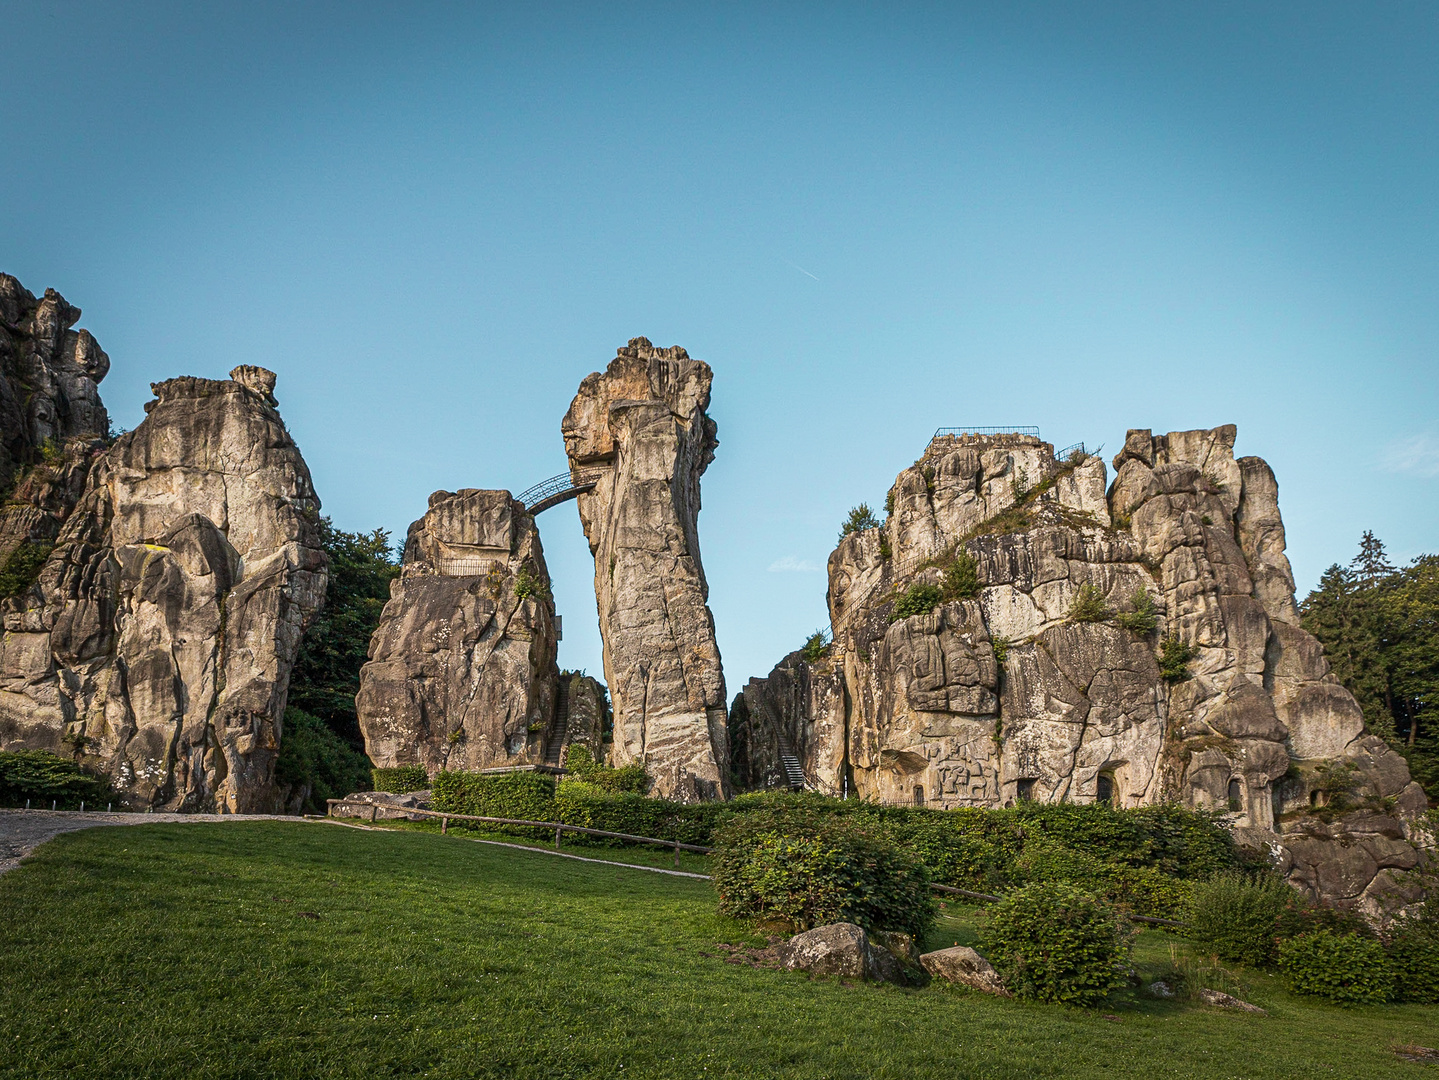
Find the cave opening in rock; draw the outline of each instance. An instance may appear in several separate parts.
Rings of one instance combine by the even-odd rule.
[[[1102,771],[1097,777],[1096,786],[1096,802],[1106,804],[1112,804],[1114,792],[1114,782],[1112,774]]]

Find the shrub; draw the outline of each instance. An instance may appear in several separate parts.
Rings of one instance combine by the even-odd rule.
[[[1293,895],[1293,889],[1277,876],[1263,875],[1252,879],[1230,872],[1193,885],[1190,915],[1190,937],[1199,945],[1225,960],[1259,966],[1271,965],[1275,959],[1278,921],[1285,914]]]
[[[546,584],[531,568],[528,563],[520,567],[516,578],[515,593],[517,599],[521,600],[531,597],[542,600],[550,598],[550,591]]]
[[[1288,982],[1296,992],[1324,997],[1336,1002],[1362,1004],[1384,1003],[1391,994],[1392,982],[1383,948],[1379,943],[1356,935],[1337,935],[1327,930],[1302,935],[1282,943],[1279,948],[1279,964]]]
[[[910,586],[896,601],[891,621],[896,621],[913,616],[930,614],[942,599],[942,593],[938,586],[917,583]]]
[[[937,909],[924,865],[884,838],[879,831],[838,815],[803,816],[762,811],[735,818],[719,832],[717,853],[712,860],[712,881],[720,899],[720,912],[737,917],[779,919],[800,930],[840,921],[854,922],[870,930],[899,930],[920,938],[930,926]]]
[[[815,663],[828,653],[831,644],[827,632],[823,630],[816,630],[807,639],[801,651],[803,658],[810,663]]]
[[[308,791],[300,810],[321,813],[326,809],[328,798],[340,798],[369,787],[372,776],[372,764],[366,756],[356,751],[329,728],[323,720],[295,707],[287,707],[284,714],[283,730],[276,767],[276,779],[283,784],[308,787]],[[425,787],[424,782],[404,791]],[[417,767],[423,782],[424,769]]]
[[[1131,597],[1132,611],[1119,613],[1114,619],[1121,627],[1143,636],[1152,632],[1157,624],[1157,611],[1152,597],[1146,589],[1137,588]]]
[[[972,599],[978,596],[981,588],[978,573],[978,564],[974,557],[966,551],[961,549],[956,551],[952,560],[943,569],[942,596],[944,601]]]
[[[1162,639],[1159,666],[1162,677],[1169,683],[1175,683],[1187,680],[1191,676],[1187,666],[1194,654],[1190,646],[1179,638],[1176,634],[1171,634]]]
[[[838,539],[842,540],[851,533],[880,527],[880,522],[866,503],[862,503],[852,509],[843,523]]]
[[[991,637],[991,643],[996,663],[1002,667],[1006,661],[1008,652],[1014,643],[1011,639],[1002,635]]]
[[[1109,617],[1110,612],[1105,602],[1103,593],[1095,586],[1086,582],[1078,588],[1066,618],[1071,622],[1100,622]]]
[[[38,579],[40,572],[54,545],[48,542],[25,541],[18,545],[0,568],[0,598],[8,598],[26,592]]]
[[[424,789],[430,786],[430,780],[425,767],[421,765],[407,765],[398,767],[376,768],[371,769],[371,780],[374,790],[399,794]]]
[[[485,775],[470,773],[441,771],[432,780],[432,802],[435,810],[451,813],[539,821],[553,821],[555,808],[555,783],[550,777],[536,773],[508,773]],[[516,831],[523,835],[534,835],[538,830],[520,826],[505,826],[504,831]]]
[[[75,809],[83,801],[93,806],[112,801],[116,796],[109,779],[85,768],[76,763],[44,750],[23,750],[11,752],[0,752],[0,803],[22,807],[27,799],[47,809],[52,801],[62,808]]]
[[[1124,982],[1123,968],[1129,953],[1130,933],[1110,907],[1090,893],[1067,883],[1038,882],[1012,892],[991,909],[990,919],[980,935],[980,945],[1008,988],[1020,998],[1090,1007],[1105,998],[1110,990]]]
[[[629,793],[643,795],[649,790],[650,780],[643,765],[636,762],[617,768],[595,760],[589,747],[582,745],[571,745],[566,749],[565,766],[574,779],[588,783],[602,791],[614,794]]]
[[[1439,927],[1426,920],[1411,918],[1400,919],[1391,929],[1386,948],[1393,985],[1394,996],[1398,1001],[1430,1004],[1439,1003]]]

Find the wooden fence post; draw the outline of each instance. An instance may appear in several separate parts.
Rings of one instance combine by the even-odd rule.
[[[447,816],[442,818],[442,835],[448,834],[447,833],[448,822],[449,818]]]
[[[561,826],[557,825],[555,831],[555,840],[554,845],[556,850],[559,850],[561,845]]]
[[[370,822],[373,823],[376,821],[377,817],[378,805],[373,803],[371,807]]]

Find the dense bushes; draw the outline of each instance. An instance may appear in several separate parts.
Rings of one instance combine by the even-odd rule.
[[[1281,943],[1278,950],[1280,967],[1294,991],[1328,998],[1336,1002],[1360,1004],[1378,1004],[1389,1000],[1392,988],[1392,979],[1383,947],[1378,942],[1353,934],[1338,935],[1326,930],[1305,934]]]
[[[991,909],[990,919],[981,933],[980,946],[1009,989],[1019,997],[1048,1002],[1086,1006],[1095,1004],[1124,981],[1124,969],[1130,946],[1130,934],[1107,904],[1086,891],[1065,883],[1034,883],[1011,893]]]
[[[545,822],[555,820],[555,783],[552,778],[536,773],[519,772],[485,775],[472,773],[441,771],[432,780],[432,805],[437,811],[478,816],[501,817]],[[535,830],[512,826],[524,834]]]
[[[300,810],[324,813],[329,798],[340,798],[367,787],[370,781],[371,764],[368,758],[354,749],[321,719],[295,707],[288,707],[285,711],[280,751],[276,766],[276,779],[283,785],[308,789]]]
[[[920,937],[930,927],[936,910],[924,864],[888,841],[881,831],[836,815],[809,815],[769,810],[735,817],[721,829],[711,871],[722,914],[778,919],[799,930],[841,921],[856,923],[870,930],[899,930]]]
[[[649,790],[649,779],[642,764],[634,763],[616,768],[600,762],[596,762],[589,747],[573,743],[567,748],[564,765],[571,777],[590,784],[603,791],[615,794],[630,793],[643,795]]]
[[[1401,919],[1390,929],[1386,949],[1395,998],[1399,1001],[1430,1004],[1439,1003],[1439,927],[1426,919]]]
[[[913,616],[930,614],[942,599],[942,592],[939,586],[917,583],[912,585],[896,599],[890,621],[896,621]]]
[[[30,799],[36,807],[49,808],[52,802],[59,808],[76,809],[82,801],[94,808],[107,803],[116,797],[108,779],[87,770],[71,761],[43,750],[23,750],[12,752],[0,752],[0,804],[22,806]]]
[[[1275,960],[1279,920],[1285,915],[1295,893],[1282,879],[1268,875],[1250,878],[1237,874],[1224,874],[1196,884],[1192,890],[1189,935],[1198,945],[1225,960],[1259,966],[1271,964]]]
[[[411,765],[371,769],[371,775],[373,790],[399,794],[426,789],[429,785],[429,777],[424,765]]]

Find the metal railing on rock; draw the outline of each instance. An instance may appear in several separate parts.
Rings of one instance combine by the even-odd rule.
[[[937,429],[931,440],[949,436],[985,436],[1009,434],[1032,436],[1038,437],[1040,433],[1039,427],[1030,425],[1008,426],[956,427]]]

